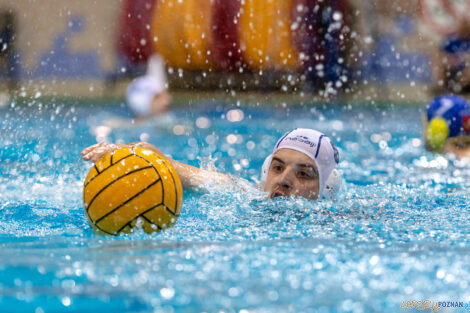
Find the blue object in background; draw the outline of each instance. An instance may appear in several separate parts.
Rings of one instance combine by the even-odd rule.
[[[462,119],[462,114],[470,109],[468,105],[466,100],[462,97],[453,95],[446,95],[435,98],[428,106],[427,109],[427,117],[428,121],[436,117],[441,117],[446,120],[449,127],[449,137],[453,137],[458,136],[462,133],[463,126]]]
[[[71,17],[67,23],[67,27],[63,32],[59,32],[53,39],[51,43],[51,47],[39,55],[36,68],[25,68],[22,61],[23,55],[20,51],[15,54],[15,64],[18,72],[19,79],[38,78],[88,79],[99,79],[104,77],[105,73],[101,67],[99,54],[95,51],[89,51],[73,52],[70,48],[70,41],[72,37],[82,32],[85,28],[85,22],[82,16],[76,15]]]
[[[455,38],[451,38],[443,45],[443,50],[448,53],[454,53],[467,52],[470,48],[470,38],[465,39]]]
[[[80,16],[72,16],[68,23],[68,28],[64,32],[57,35],[54,40],[51,49],[43,53],[39,59],[37,68],[32,74],[33,77],[45,77],[78,78],[98,78],[103,77],[103,72],[99,63],[99,57],[96,51],[76,52],[71,52],[69,45],[71,38],[84,30],[84,19]]]
[[[431,72],[429,58],[424,52],[412,52],[400,51],[400,45],[398,42],[411,33],[416,28],[411,17],[404,15],[400,15],[395,22],[395,29],[387,33],[377,33],[373,41],[370,52],[366,53],[361,61],[362,73],[360,78],[381,83],[408,83],[411,81],[424,83],[431,81]]]

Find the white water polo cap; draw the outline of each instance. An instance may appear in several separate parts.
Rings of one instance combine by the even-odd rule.
[[[167,88],[167,80],[164,61],[160,55],[155,54],[150,57],[148,64],[147,72],[145,76],[142,76],[135,79],[129,84],[126,94],[126,100],[130,109],[132,110],[135,115],[142,116],[147,116],[151,114],[151,106],[153,98],[158,94],[166,90]]]
[[[165,85],[166,84],[151,76],[143,76],[138,78],[137,78],[131,82],[127,89],[126,100],[130,109],[132,110],[135,115],[140,116],[147,116],[151,114],[151,106],[154,96],[166,89]]]
[[[277,142],[273,150],[272,154],[267,157],[264,162],[262,167],[261,184],[264,188],[272,158],[275,152],[283,148],[295,150],[303,153],[312,159],[316,164],[319,174],[319,195],[323,197],[330,198],[334,197],[339,189],[341,180],[340,174],[336,168],[339,161],[339,152],[330,139],[322,133],[312,129],[296,128],[282,136]]]

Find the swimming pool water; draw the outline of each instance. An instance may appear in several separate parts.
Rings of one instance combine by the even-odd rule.
[[[196,106],[189,109],[175,109],[171,117],[134,125],[116,122],[116,117],[126,117],[126,112],[118,103],[95,107],[33,102],[30,106],[15,106],[1,109],[0,153],[0,307],[2,312],[81,312],[85,310],[119,312],[406,312],[411,310],[399,307],[404,301],[421,300],[470,302],[470,163],[453,158],[426,152],[420,139],[420,109],[390,105],[386,108],[343,106],[339,105],[275,109],[246,107],[211,102],[211,108]],[[214,166],[219,170],[254,181],[259,178],[259,169],[278,137],[293,127],[312,127],[330,135],[340,150],[343,183],[337,201],[313,202],[301,199],[262,200],[250,193],[246,194],[217,188],[209,193],[185,190],[182,212],[175,226],[160,234],[137,233],[118,237],[107,237],[96,234],[90,229],[83,212],[82,183],[91,165],[82,161],[79,152],[99,140],[128,142],[145,139],[178,160],[195,165]],[[441,308],[442,312],[467,312],[469,308],[452,309]]]

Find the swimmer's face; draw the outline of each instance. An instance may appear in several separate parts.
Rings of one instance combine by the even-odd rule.
[[[168,91],[165,90],[161,92],[157,94],[156,94],[152,100],[151,109],[152,115],[157,116],[167,112],[169,110],[169,106],[171,101],[171,97]]]
[[[317,199],[319,191],[319,179],[318,170],[313,160],[305,154],[295,150],[283,148],[275,152],[269,169],[264,190],[269,193],[269,198],[284,196],[284,197],[299,196],[309,199]]]

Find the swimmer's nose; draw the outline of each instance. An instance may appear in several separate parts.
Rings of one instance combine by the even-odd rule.
[[[289,170],[285,170],[279,178],[278,184],[279,186],[280,187],[285,189],[288,190],[292,189],[293,185],[293,183],[290,171]]]
[[[279,182],[279,186],[285,189],[289,190],[291,189],[291,185],[285,182]]]

